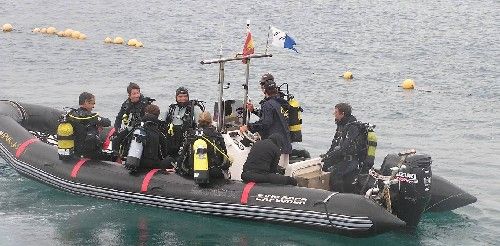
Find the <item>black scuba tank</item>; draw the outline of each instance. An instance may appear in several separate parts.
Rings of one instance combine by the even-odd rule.
[[[431,180],[432,174],[431,167],[432,161],[430,156],[425,154],[414,154],[408,156],[388,155],[384,160],[381,169],[382,175],[391,175],[390,172],[394,172],[394,179],[398,181],[390,186],[391,201],[393,213],[406,222],[408,226],[415,227],[419,222],[422,214],[430,199]]]

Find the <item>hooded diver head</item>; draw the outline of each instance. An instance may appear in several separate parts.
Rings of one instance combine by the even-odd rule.
[[[283,139],[281,135],[277,133],[275,133],[271,135],[270,134],[269,138],[275,145],[276,143],[276,145],[281,151],[283,144]]]

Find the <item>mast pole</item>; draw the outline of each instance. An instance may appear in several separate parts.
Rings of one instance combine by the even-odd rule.
[[[218,80],[219,88],[218,107],[217,127],[217,131],[220,132],[222,131],[224,123],[223,100],[223,96],[224,76],[224,66],[225,62],[219,62],[219,82]]]
[[[249,113],[246,105],[248,104],[248,92],[249,76],[249,72],[251,59],[247,59],[246,61],[245,80],[245,84],[243,85],[244,91],[244,106],[243,104],[244,110],[243,121],[243,125],[245,125],[248,123],[249,119]],[[247,36],[250,29],[250,20],[247,20]]]

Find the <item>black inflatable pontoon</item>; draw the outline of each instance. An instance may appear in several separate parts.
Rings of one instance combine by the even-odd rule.
[[[59,160],[56,147],[41,140],[46,136],[55,134],[58,118],[62,112],[51,108],[8,101],[0,101],[0,156],[17,171],[22,175],[65,191],[78,194],[175,210],[285,224],[338,233],[350,236],[366,236],[406,227],[404,222],[373,201],[360,195],[334,193],[324,190],[281,185],[245,183],[231,180],[222,181],[209,188],[201,188],[191,180],[175,174],[166,174],[156,169],[144,174],[133,176],[120,164],[116,163],[83,159],[64,161]],[[432,196],[427,209],[431,211],[446,211],[475,202],[476,198],[463,191],[444,179],[433,177]],[[37,132],[38,139],[30,132]],[[441,183],[446,186],[437,188]]]

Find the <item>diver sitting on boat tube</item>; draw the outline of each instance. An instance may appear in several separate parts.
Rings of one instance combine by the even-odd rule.
[[[102,127],[107,127],[111,125],[111,121],[109,119],[100,117],[98,113],[92,113],[92,109],[94,108],[96,102],[95,97],[93,94],[86,92],[82,92],[79,97],[79,104],[81,106],[77,109],[72,109],[68,114],[63,116],[63,119],[58,128],[58,142],[72,138],[74,141],[74,154],[78,157],[83,157],[92,159],[109,160],[113,160],[115,157],[111,154],[102,152],[102,143],[99,137],[99,132]],[[59,142],[59,155],[61,159],[66,159],[62,156],[72,153],[63,151]],[[65,131],[64,132],[63,125],[68,123],[71,125],[71,132]],[[69,124],[64,127],[69,129]]]
[[[205,110],[204,106],[201,101],[189,99],[189,92],[187,88],[183,87],[179,87],[176,91],[176,103],[170,105],[164,119],[166,128],[165,130],[168,142],[169,142],[168,151],[169,155],[175,158],[179,157],[179,151],[184,141],[185,133],[190,129],[196,128],[196,120],[201,113]]]
[[[280,134],[274,133],[267,139],[265,139],[255,142],[251,149],[243,166],[243,171],[241,175],[242,180],[246,182],[267,183],[289,185],[297,185],[297,181],[292,177],[282,175],[278,173],[278,163],[280,158],[283,139]]]
[[[260,81],[261,87],[265,95],[265,99],[262,101],[260,112],[256,114],[261,118],[259,120],[253,123],[249,123],[240,127],[240,131],[244,132],[248,130],[253,133],[258,132],[262,139],[268,138],[271,135],[276,133],[281,135],[283,140],[282,141],[281,155],[279,165],[285,170],[289,162],[289,155],[292,151],[291,141],[288,120],[288,109],[289,105],[288,102],[279,96],[278,91],[274,78],[271,74],[268,73],[263,75]],[[249,111],[253,111],[253,105],[250,103],[247,107]]]
[[[120,110],[115,119],[114,126],[115,132],[115,136],[113,139],[113,150],[118,152],[122,155],[127,153],[128,149],[127,142],[123,141],[130,132],[133,127],[140,123],[145,113],[145,107],[151,104],[155,100],[148,97],[144,97],[141,93],[139,85],[131,82],[127,87],[128,98],[122,103]]]
[[[179,158],[177,170],[182,175],[194,178],[194,179],[197,184],[204,185],[211,183],[215,180],[227,179],[230,177],[229,170],[231,163],[227,154],[226,146],[222,134],[216,130],[212,124],[213,122],[211,114],[205,111],[200,114],[198,121],[198,126],[196,129],[188,131],[186,138],[183,144]]]
[[[167,155],[167,140],[165,135],[161,131],[159,127],[161,122],[157,119],[160,114],[159,106],[152,104],[145,106],[145,114],[141,123],[132,130],[133,134],[131,134],[127,142],[130,142],[130,146],[125,164],[125,167],[132,173],[134,173],[155,168],[165,169],[169,172],[174,172],[173,167],[174,159]]]

